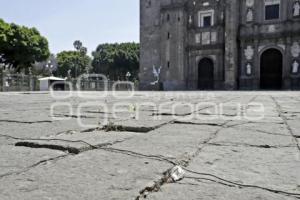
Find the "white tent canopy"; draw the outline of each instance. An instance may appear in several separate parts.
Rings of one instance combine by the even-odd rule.
[[[47,80],[50,81],[48,80],[59,81],[65,81],[66,79],[65,77],[65,79],[52,76],[50,77],[46,77],[38,79],[39,81],[43,81]]]
[[[52,76],[51,77],[47,77],[41,78],[39,79],[40,83],[40,91],[47,91],[49,90],[52,83],[57,82],[62,82],[66,81],[66,77],[65,79]]]

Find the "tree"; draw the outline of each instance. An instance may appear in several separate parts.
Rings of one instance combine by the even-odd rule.
[[[86,47],[81,47],[79,51],[82,55],[86,55],[88,50],[87,49]]]
[[[47,38],[41,36],[38,30],[34,28],[28,28],[24,26],[20,26],[15,24],[11,24],[5,23],[1,18],[0,20],[0,62],[4,64],[9,65],[19,71],[23,68],[27,69],[32,66],[36,62],[40,62],[46,60],[50,55]]]
[[[57,55],[57,62],[58,66],[56,74],[63,77],[67,77],[68,75],[68,71],[71,70],[71,75],[72,77],[76,77],[82,74],[87,70],[85,69],[90,67],[91,59],[89,56],[85,55],[84,56],[81,52],[75,51],[64,51],[58,54]]]
[[[93,53],[94,58],[92,62],[93,71],[96,73],[99,73],[107,75],[112,79],[116,80],[120,78],[120,79],[124,79],[128,71],[133,76],[130,78],[138,78],[139,64],[139,44],[135,43],[122,43],[120,44],[116,43],[114,44],[100,44],[97,48]]]
[[[80,40],[76,40],[73,44],[75,51],[64,51],[58,54],[57,55],[57,62],[58,64],[57,73],[55,74],[66,77],[68,74],[69,69],[71,72],[71,76],[76,78],[77,77],[85,72],[91,68],[91,59],[87,54],[87,48],[83,46],[82,42]]]
[[[79,49],[81,49],[83,44],[82,43],[80,40],[75,40],[77,41],[74,41],[73,45],[76,50],[79,51],[81,50]]]
[[[76,51],[80,52],[81,54],[86,55],[87,53],[87,48],[83,46],[82,42],[80,40],[76,40],[73,44],[74,47]]]

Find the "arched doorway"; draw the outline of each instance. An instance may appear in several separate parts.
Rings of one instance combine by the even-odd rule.
[[[198,67],[198,89],[201,90],[207,90],[214,89],[214,65],[212,60],[208,58],[202,58],[204,59],[200,60]]]
[[[267,89],[275,90],[282,89],[282,72],[283,66],[282,68],[283,62],[283,58],[282,54],[279,50],[275,49],[269,49],[265,51],[264,51],[262,55],[261,54],[260,73],[260,88],[269,90]]]

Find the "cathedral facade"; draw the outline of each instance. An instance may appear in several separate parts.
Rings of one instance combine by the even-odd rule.
[[[261,89],[265,90],[300,89],[300,0],[140,0],[140,40],[141,44],[140,65],[140,89],[187,90],[233,90],[237,89],[254,90]]]

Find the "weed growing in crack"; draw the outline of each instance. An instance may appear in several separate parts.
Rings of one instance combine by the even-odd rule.
[[[112,122],[110,121],[108,124],[103,127],[103,130],[106,132],[117,131],[115,132],[120,131],[124,131],[123,127],[121,126],[116,125]]]

